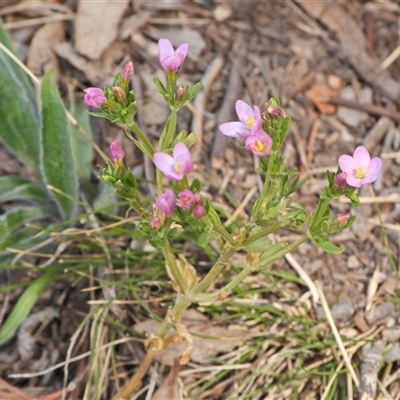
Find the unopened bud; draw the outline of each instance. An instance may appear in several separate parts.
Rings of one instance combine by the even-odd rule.
[[[122,99],[126,97],[125,91],[120,87],[116,86],[117,87],[112,87],[112,90],[114,94],[117,98],[121,98]]]
[[[345,188],[347,186],[346,177],[347,176],[346,173],[342,172],[335,176],[335,185],[341,188]]]
[[[133,76],[135,72],[134,69],[134,65],[132,61],[128,61],[123,68],[121,74],[124,79],[128,79],[132,76]]]
[[[341,213],[343,214],[338,214],[335,219],[335,222],[340,226],[344,226],[348,221],[350,217],[350,213]]]
[[[118,161],[118,162],[122,161],[123,157],[124,157],[124,153],[121,147],[117,141],[113,141],[110,145],[110,150],[113,161]]]
[[[183,99],[186,93],[186,87],[184,86],[179,86],[176,91],[175,94],[176,99],[180,101],[181,100]]]
[[[278,107],[270,105],[268,105],[266,109],[266,112],[273,118],[282,118],[283,116],[283,110]]]

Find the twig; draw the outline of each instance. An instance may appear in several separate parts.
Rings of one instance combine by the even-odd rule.
[[[357,110],[363,111],[367,113],[372,115],[383,116],[387,116],[395,121],[400,123],[400,113],[392,111],[388,109],[378,106],[370,104],[364,104],[354,101],[345,99],[338,97],[329,96],[329,97],[319,99],[323,102],[346,107]]]

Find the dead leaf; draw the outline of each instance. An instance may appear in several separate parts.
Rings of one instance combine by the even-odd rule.
[[[191,361],[199,363],[205,363],[210,361],[210,359],[220,353],[226,353],[232,351],[248,334],[244,331],[233,329],[229,329],[229,327],[215,326],[201,313],[194,309],[188,309],[182,317],[181,323],[185,325],[187,329],[193,337],[193,352],[191,356]],[[162,351],[156,354],[156,359],[162,364],[172,366],[175,359],[180,359],[188,348],[188,343],[185,341],[178,343],[172,343]],[[154,334],[160,323],[152,319],[148,319],[136,325],[135,330],[150,334]],[[169,334],[173,333],[170,330]]]
[[[171,369],[167,376],[152,397],[151,400],[178,400],[182,398],[179,392],[179,388],[178,381],[180,364],[176,361],[173,364]]]
[[[118,35],[118,29],[123,16],[129,5],[129,0],[120,0],[115,2],[88,2],[82,1],[78,2],[78,7],[75,28],[75,37],[76,51],[81,54],[93,60],[98,60],[101,56],[104,50],[112,44]]]
[[[338,90],[320,84],[316,84],[306,91],[306,95],[309,100],[319,109],[321,113],[326,114],[332,114],[336,112],[336,106],[328,103],[324,102],[324,100],[330,97],[335,97],[339,95]]]
[[[44,26],[37,30],[30,44],[27,60],[27,66],[35,75],[40,76],[50,69],[54,68],[57,72],[59,68],[58,60],[54,51],[55,46],[64,40],[65,32],[65,25],[63,21],[57,21],[52,23],[46,24]]]

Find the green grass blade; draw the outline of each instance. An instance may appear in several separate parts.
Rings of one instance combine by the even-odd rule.
[[[54,269],[46,272],[37,279],[31,283],[18,300],[13,309],[4,323],[0,328],[0,345],[1,345],[13,336],[20,325],[29,314],[34,305],[41,294],[52,280],[57,271]]]
[[[39,120],[33,87],[24,72],[0,49],[0,97],[1,101],[0,112],[0,140],[23,162],[35,171],[39,172]],[[6,46],[9,50],[15,53],[9,37],[0,19],[0,42]]]
[[[40,158],[42,174],[43,179],[46,185],[50,185],[56,188],[67,196],[50,191],[56,202],[63,219],[69,219],[75,215],[78,198],[78,181],[76,167],[73,156],[70,133],[65,109],[57,89],[52,81],[54,71],[48,71],[43,79],[40,92],[41,102],[41,136],[40,141],[41,151]]]

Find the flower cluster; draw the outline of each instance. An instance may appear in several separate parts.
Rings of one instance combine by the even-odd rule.
[[[245,146],[248,150],[252,151],[255,156],[260,157],[266,156],[270,153],[272,146],[272,139],[262,128],[263,122],[259,108],[256,106],[252,107],[242,100],[237,100],[235,107],[240,122],[229,122],[221,124],[219,128],[224,135],[237,138],[238,137],[242,137],[246,138]]]
[[[184,177],[184,176],[193,171],[193,163],[191,154],[186,146],[183,142],[179,142],[173,147],[172,156],[163,152],[157,152],[154,154],[153,161],[156,166],[164,175],[166,177],[174,181],[181,181]],[[167,216],[171,216],[176,207],[186,210],[192,209],[192,215],[197,219],[203,218],[206,213],[202,199],[199,194],[194,194],[190,189],[185,188],[176,195],[171,189],[166,189],[157,199],[155,204],[157,209],[161,211]]]

